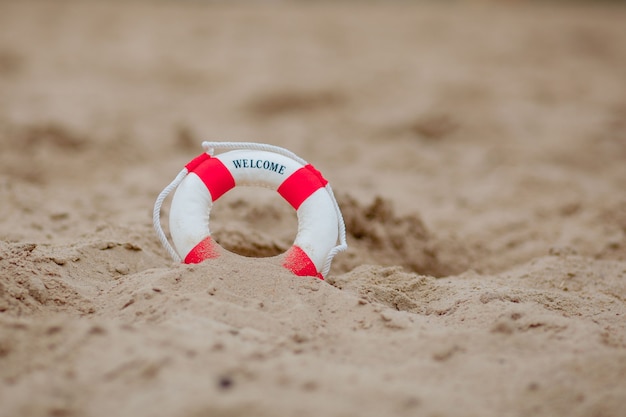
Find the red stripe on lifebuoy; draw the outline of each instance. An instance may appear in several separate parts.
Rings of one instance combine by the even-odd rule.
[[[322,273],[318,272],[314,264],[308,255],[299,247],[294,245],[286,253],[282,266],[291,271],[298,276],[312,276],[324,280]]]
[[[302,203],[312,194],[320,188],[324,187],[329,182],[311,165],[309,164],[296,171],[283,182],[277,189],[278,193],[297,210]]]
[[[193,171],[203,182],[211,194],[212,201],[216,201],[221,196],[235,186],[235,181],[232,175],[228,169],[219,159],[210,157],[198,165]]]
[[[211,259],[219,257],[219,253],[217,244],[213,240],[210,236],[208,236],[195,246],[187,255],[184,260],[184,263],[189,264],[196,264],[201,262],[207,259]]]
[[[206,153],[202,153],[202,154],[198,156],[192,160],[186,165],[184,166],[186,167],[188,172],[192,172],[201,164],[208,159],[212,157]]]

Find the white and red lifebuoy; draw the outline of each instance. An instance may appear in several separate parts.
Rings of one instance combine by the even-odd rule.
[[[252,144],[230,144],[243,148],[229,151],[215,156],[209,155],[213,151],[203,153],[188,163],[174,186],[176,190],[171,205],[169,219],[169,228],[175,251],[184,263],[198,263],[208,259],[218,258],[223,249],[212,239],[209,226],[210,214],[213,203],[229,190],[238,186],[259,186],[275,190],[297,211],[298,229],[294,244],[282,256],[282,266],[299,276],[314,276],[324,280],[333,256],[346,248],[343,220],[327,180],[311,165],[285,150],[268,145]],[[161,234],[160,222],[155,204],[155,226]],[[211,143],[206,142],[202,144],[207,149],[211,147]],[[256,145],[257,149],[244,149]],[[160,198],[159,209],[164,198]],[[167,241],[162,234],[162,242]],[[283,151],[277,154],[276,149]]]

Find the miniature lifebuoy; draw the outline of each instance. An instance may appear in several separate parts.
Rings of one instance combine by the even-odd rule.
[[[171,205],[169,219],[169,227],[173,245],[182,262],[190,264],[219,257],[223,248],[212,238],[209,226],[210,214],[213,203],[232,188],[240,186],[259,186],[275,190],[297,211],[298,229],[294,244],[282,256],[282,266],[299,276],[313,276],[323,279],[328,272],[332,258],[336,253],[346,248],[343,220],[327,180],[311,165],[280,148],[255,144],[236,144],[242,147],[256,145],[262,149],[281,149],[281,153],[255,149],[236,149],[214,156],[206,151],[188,163],[179,178]],[[155,218],[155,227],[160,228],[160,220]],[[212,143],[204,142],[205,149],[211,148]]]

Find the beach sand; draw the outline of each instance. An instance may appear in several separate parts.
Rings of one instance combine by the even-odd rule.
[[[205,2],[3,1],[0,10],[0,416],[441,416],[625,416],[626,396],[626,8],[613,4],[591,7],[572,3],[550,6],[517,2],[481,3],[318,3],[225,4]],[[202,152],[202,140],[262,142],[285,147],[316,166],[332,184],[347,225],[349,250],[336,256],[327,280],[291,275],[274,257],[291,246],[298,226],[294,210],[273,191],[237,188],[216,202],[211,219],[215,238],[234,254],[193,266],[172,262],[152,228],[152,207],[158,194],[190,160]],[[166,230],[169,207],[161,212]]]

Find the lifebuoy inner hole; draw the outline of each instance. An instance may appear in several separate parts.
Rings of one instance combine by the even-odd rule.
[[[243,187],[239,186],[232,189],[215,201],[211,210],[209,227],[213,238],[226,250],[243,256],[254,257],[269,257],[279,255],[291,247],[296,236],[298,228],[298,224],[296,212],[276,191],[259,187]]]

